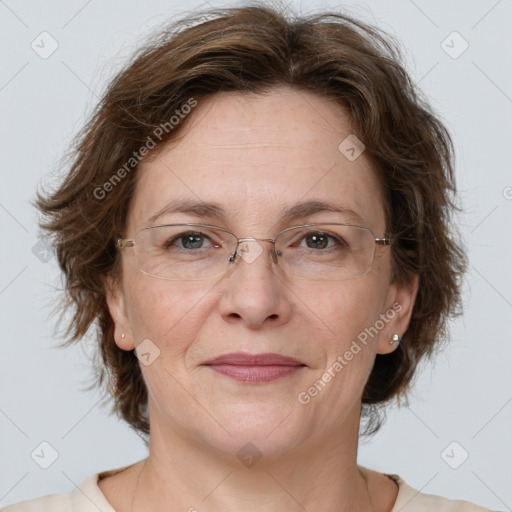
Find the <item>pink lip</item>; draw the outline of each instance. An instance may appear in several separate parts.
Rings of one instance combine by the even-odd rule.
[[[296,359],[273,353],[255,354],[253,355],[245,353],[232,353],[222,355],[202,363],[215,371],[237,380],[245,382],[266,382],[289,375],[298,371],[306,366]]]
[[[202,364],[208,365],[225,364],[236,365],[259,366],[279,365],[280,366],[300,366],[304,364],[293,358],[274,353],[251,354],[240,352],[235,353],[228,353],[206,361]]]

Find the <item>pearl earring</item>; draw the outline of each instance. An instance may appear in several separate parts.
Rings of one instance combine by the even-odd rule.
[[[123,339],[125,338],[125,334],[123,332],[121,335],[122,340]]]
[[[389,343],[393,345],[395,344],[399,344],[400,342],[400,338],[398,334],[396,332],[394,335],[393,333],[392,339]]]

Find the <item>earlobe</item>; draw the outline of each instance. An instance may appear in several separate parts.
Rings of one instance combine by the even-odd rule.
[[[105,293],[107,305],[113,322],[113,335],[115,343],[120,349],[128,351],[133,350],[135,346],[126,314],[125,308],[124,293],[112,276],[106,276],[104,283]]]
[[[394,351],[399,345],[408,328],[414,307],[419,285],[419,276],[415,273],[402,283],[392,285],[388,297],[390,306],[385,314],[389,317],[389,321],[379,337],[378,350],[378,354],[387,354]]]

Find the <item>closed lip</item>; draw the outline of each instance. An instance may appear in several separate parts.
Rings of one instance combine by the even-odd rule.
[[[247,354],[249,353],[236,352],[238,353],[232,353],[224,354],[208,360],[203,363],[205,365],[214,365],[225,364],[245,366],[304,366],[306,365],[296,359],[275,353]]]

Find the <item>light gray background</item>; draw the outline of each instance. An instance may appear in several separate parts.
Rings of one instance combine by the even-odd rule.
[[[40,252],[32,250],[38,241],[35,210],[30,206],[37,185],[46,182],[71,137],[80,127],[110,76],[121,66],[138,41],[170,16],[181,15],[184,3],[176,0],[114,1],[85,0],[33,1],[0,0],[0,38],[2,61],[0,69],[0,125],[2,186],[0,190],[1,254],[0,299],[2,342],[0,417],[0,506],[40,495],[70,491],[92,473],[129,464],[145,457],[146,448],[135,432],[98,406],[99,393],[82,391],[90,375],[87,345],[57,351],[49,305],[59,283],[55,258],[45,263]],[[510,165],[512,98],[511,36],[512,6],[511,0],[453,1],[406,0],[355,2],[323,1],[303,3],[304,12],[317,7],[343,8],[397,35],[406,49],[409,69],[450,129],[456,142],[458,183],[465,212],[458,220],[469,249],[470,269],[465,285],[465,317],[452,324],[451,346],[420,374],[409,406],[390,411],[386,425],[370,442],[360,444],[359,463],[377,470],[401,475],[407,483],[423,492],[470,500],[495,510],[512,510],[512,395],[511,360],[512,275],[510,265],[512,221],[512,176]],[[36,464],[30,454],[45,440],[58,451],[58,459],[46,470]],[[440,454],[455,440],[470,456],[458,469],[452,469]],[[42,59],[30,46],[46,30],[60,45],[48,59]],[[456,59],[447,54],[441,43],[456,30],[470,46]],[[459,53],[463,41],[452,35],[444,44],[452,47],[451,52]],[[451,460],[460,458],[460,448],[454,449]],[[213,7],[233,5],[212,0]],[[208,4],[191,2],[189,9]]]

